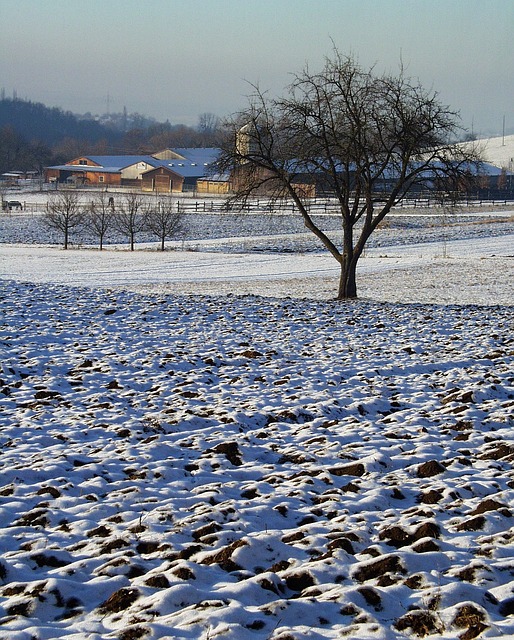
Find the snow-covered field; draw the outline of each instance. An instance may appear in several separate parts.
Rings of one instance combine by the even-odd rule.
[[[470,639],[514,637],[513,292],[513,216],[502,216],[476,219],[464,216],[445,225],[402,219],[379,232],[363,260],[359,274],[361,300],[342,304],[331,301],[338,281],[334,263],[297,230],[278,228],[260,240],[204,233],[163,253],[146,244],[133,253],[116,246],[107,251],[22,244],[28,219],[14,216],[0,225],[0,444],[0,638],[12,640],[83,640],[153,638],[272,640],[429,637]]]

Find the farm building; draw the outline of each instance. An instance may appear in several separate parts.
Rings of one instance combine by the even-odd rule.
[[[204,194],[221,195],[229,193],[232,183],[229,176],[216,174],[211,176],[202,178],[197,181],[197,192],[200,194]]]
[[[158,167],[152,168],[144,172],[141,177],[141,187],[143,191],[160,192],[160,193],[167,192],[183,192],[184,177],[165,166],[160,166]]]
[[[219,150],[214,148],[192,148],[188,149],[167,149],[152,155],[125,155],[105,156],[95,155],[78,157],[63,165],[47,167],[45,171],[46,182],[70,183],[80,185],[129,186],[149,191],[170,192],[192,191],[196,189],[198,180],[207,176],[210,171],[209,167],[217,157]]]

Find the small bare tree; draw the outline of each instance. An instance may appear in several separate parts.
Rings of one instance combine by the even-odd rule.
[[[357,298],[356,267],[369,238],[393,207],[413,191],[438,187],[450,178],[454,181],[473,170],[479,159],[475,147],[457,147],[458,115],[439,101],[436,93],[427,91],[418,83],[406,77],[402,68],[398,75],[377,75],[373,69],[365,70],[350,57],[344,57],[335,49],[332,58],[326,58],[324,69],[314,74],[307,68],[294,78],[284,97],[273,99],[256,87],[247,108],[224,123],[227,133],[218,165],[219,171],[230,173],[234,191],[227,204],[239,206],[254,194],[268,194],[273,200],[287,199],[293,202],[305,225],[339,263],[340,273],[337,299]],[[310,216],[308,203],[314,189],[334,199],[341,222],[341,234],[335,235],[322,227],[323,222]]]
[[[202,133],[206,134],[211,135],[215,134],[218,129],[220,125],[220,118],[214,114],[209,112],[199,114],[198,125],[198,130]]]
[[[7,201],[5,198],[5,190],[2,185],[1,187],[0,185],[0,201],[1,211],[8,211],[8,206]]]
[[[146,228],[147,210],[144,198],[138,194],[133,192],[127,194],[122,200],[120,205],[116,207],[116,212],[113,220],[115,228],[129,239],[130,250],[134,252],[135,244],[135,236]]]
[[[90,207],[85,216],[85,224],[94,234],[99,239],[99,249],[102,250],[105,237],[109,229],[113,228],[114,222],[114,205],[112,197],[108,197],[105,192],[99,192],[91,203]]]
[[[159,238],[161,251],[165,251],[165,241],[179,235],[184,229],[184,214],[171,198],[161,198],[156,202],[155,206],[151,206],[148,210],[147,217],[147,228]]]
[[[52,194],[49,198],[44,216],[44,221],[47,226],[63,233],[63,249],[68,249],[70,234],[73,230],[79,229],[84,224],[84,210],[79,201],[79,196],[76,192],[70,191],[63,191],[56,194]]]

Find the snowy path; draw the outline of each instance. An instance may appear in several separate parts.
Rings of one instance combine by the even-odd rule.
[[[60,248],[14,245],[0,245],[0,278],[53,283],[101,286],[109,286],[164,282],[215,280],[262,279],[309,277],[329,274],[336,275],[339,269],[333,258],[326,253],[302,254],[240,254],[196,251],[168,251],[163,253],[149,250],[138,250],[134,252],[123,250],[69,250],[65,252]],[[426,266],[427,261],[445,257],[462,258],[514,257],[514,234],[501,237],[458,241],[438,242],[374,248],[367,251],[360,264],[360,272],[380,271],[386,268]],[[215,246],[215,241],[199,242],[198,246]]]
[[[118,287],[147,292],[202,293],[252,293],[258,295],[283,297],[288,295],[315,298],[329,298],[335,295],[338,272],[337,262],[327,253],[244,253],[205,251],[167,251],[163,253],[153,250],[110,250],[76,249],[64,251],[60,248],[42,246],[0,245],[0,279],[31,282],[114,288]],[[363,296],[390,301],[406,301],[487,304],[493,299],[497,304],[514,304],[514,288],[503,285],[514,280],[514,234],[500,236],[384,247],[369,249],[361,260],[358,269],[358,286]],[[202,244],[207,247],[216,247],[216,241],[209,240]]]

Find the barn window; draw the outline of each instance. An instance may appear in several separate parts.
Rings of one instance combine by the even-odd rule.
[[[99,177],[99,182],[102,183],[104,182],[104,177],[105,176],[101,175]]]

